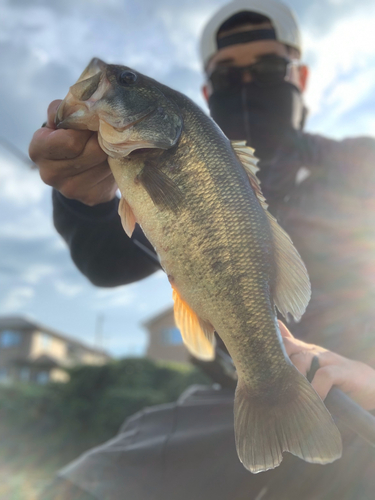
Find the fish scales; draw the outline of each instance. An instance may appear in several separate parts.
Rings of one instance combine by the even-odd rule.
[[[306,380],[291,364],[282,345],[275,312],[275,304],[284,314],[289,311],[298,318],[308,303],[308,278],[302,262],[288,237],[268,213],[255,175],[253,152],[242,144],[232,145],[210,118],[185,96],[126,67],[106,64],[98,60],[93,60],[63,102],[57,114],[58,127],[97,129],[100,144],[109,157],[109,163],[122,195],[119,211],[126,231],[131,234],[136,221],[140,225],[157,252],[173,288],[176,321],[181,330],[184,341],[194,355],[209,359],[213,354],[213,330],[223,339],[237,369],[238,379],[234,409],[236,445],[240,460],[252,473],[275,467],[281,462],[283,451],[288,451],[310,462],[329,463],[341,455],[341,437],[323,403]]]

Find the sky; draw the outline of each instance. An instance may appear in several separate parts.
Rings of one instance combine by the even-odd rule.
[[[52,221],[51,188],[43,184],[37,171],[31,169],[27,159],[28,145],[34,132],[45,121],[48,104],[54,99],[63,98],[92,57],[97,56],[109,63],[122,63],[150,76],[187,95],[207,111],[200,89],[203,82],[198,50],[200,34],[205,23],[226,1],[216,0],[86,0],[0,0],[0,315],[26,315],[45,325],[89,344],[105,348],[114,356],[143,355],[147,346],[147,335],[142,323],[172,305],[170,285],[161,271],[142,281],[126,286],[109,289],[96,288],[74,267],[65,243],[54,229]],[[374,41],[375,7],[373,0],[288,0],[287,4],[295,10],[301,26],[304,50],[303,59],[310,67],[310,78],[305,98],[309,111],[306,130],[338,139],[349,136],[375,135],[375,45]],[[19,148],[20,156],[9,150],[8,142]],[[102,321],[102,334],[100,339],[95,332]]]

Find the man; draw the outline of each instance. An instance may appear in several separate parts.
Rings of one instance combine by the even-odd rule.
[[[259,175],[270,209],[289,233],[305,261],[312,281],[313,297],[307,312],[300,323],[291,325],[291,330],[301,338],[374,364],[373,320],[374,284],[372,268],[374,239],[365,206],[371,209],[374,183],[372,165],[375,160],[375,141],[365,138],[339,142],[302,133],[306,113],[302,97],[309,71],[300,63],[301,47],[298,28],[289,9],[274,0],[237,0],[223,7],[207,25],[202,38],[202,57],[208,79],[204,91],[212,115],[230,139],[246,139],[261,160]],[[364,470],[374,459],[372,450],[355,440],[348,443],[343,459],[326,467],[311,466],[288,455],[277,470],[254,476],[243,469],[235,455],[232,418],[233,390],[202,390],[183,396],[177,404],[145,411],[131,419],[116,439],[78,460],[61,472],[61,498],[85,498],[147,500],[153,498],[188,500],[213,499],[217,500],[317,498],[342,499],[372,499],[371,487],[363,479]],[[158,269],[149,244],[139,229],[130,240],[123,231],[117,213],[116,187],[104,155],[98,146],[95,135],[85,131],[54,130],[53,120],[58,106],[57,101],[49,107],[47,127],[35,133],[29,153],[39,166],[43,180],[57,189],[53,192],[55,225],[69,245],[73,259],[84,274],[99,286],[115,286],[143,278]],[[362,379],[365,367],[352,364],[343,376],[343,357],[336,363],[319,351],[319,360],[330,359],[317,373],[313,383],[323,398],[334,382],[349,392],[348,381]],[[285,344],[293,362],[305,375],[309,369],[314,348],[288,337]],[[366,379],[373,382],[373,372],[369,367]],[[358,451],[359,455],[354,465],[351,459]],[[111,261],[106,257],[111,247]]]
[[[375,156],[375,141],[370,138],[349,139],[339,142],[303,133],[306,112],[302,97],[307,82],[308,70],[300,61],[301,45],[297,25],[285,6],[278,2],[257,0],[246,0],[227,5],[213,17],[203,33],[201,51],[208,82],[204,89],[212,116],[230,139],[246,139],[261,160],[259,165],[262,190],[269,204],[270,210],[288,232],[306,264],[312,284],[312,299],[299,325],[291,325],[291,329],[297,336],[325,346],[340,353],[375,363],[375,330],[373,326],[375,295],[373,264],[375,245],[375,233],[368,214],[374,214],[373,198],[375,191],[373,167]],[[243,12],[250,3],[252,12]]]

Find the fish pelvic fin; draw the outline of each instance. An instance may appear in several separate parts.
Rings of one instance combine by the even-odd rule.
[[[311,289],[308,274],[305,266],[298,252],[294,246],[289,236],[281,227],[268,210],[268,206],[262,193],[259,180],[255,174],[259,170],[256,165],[258,161],[255,157],[253,148],[247,147],[245,141],[232,141],[232,146],[235,153],[245,169],[254,192],[258,199],[260,204],[265,211],[269,222],[274,242],[274,253],[276,265],[276,276],[275,285],[273,291],[273,299],[276,306],[283,316],[286,318],[288,313],[292,314],[295,320],[299,320],[303,314],[311,297]]]
[[[181,297],[177,291],[172,287],[173,291],[174,309],[174,316],[176,325],[179,329],[184,343],[192,355],[199,359],[207,361],[213,360],[215,356],[215,346],[214,329],[211,324],[199,318],[197,315]]]
[[[122,197],[121,197],[118,208],[118,212],[120,216],[121,222],[124,230],[130,239],[134,230],[135,229],[136,219],[132,209],[126,200]]]
[[[255,394],[246,385],[243,380],[239,378],[236,393],[234,411],[236,446],[238,455],[245,468],[253,473],[257,473],[275,468],[281,463],[283,451],[287,451],[309,463],[324,464],[330,463],[341,457],[342,451],[341,435],[330,414],[317,394],[309,383],[293,366],[289,366],[291,378],[289,388],[275,403],[274,392],[272,397],[268,399],[266,394]]]

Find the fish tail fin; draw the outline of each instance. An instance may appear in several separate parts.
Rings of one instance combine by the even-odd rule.
[[[238,456],[245,467],[253,473],[256,473],[277,467],[282,462],[282,452],[287,451],[308,462],[323,464],[332,462],[340,457],[342,453],[342,445],[341,436],[330,414],[320,398],[306,379],[292,366],[288,366],[290,373],[289,382],[284,389],[278,390],[276,398],[274,388],[272,395],[256,394],[239,378],[236,392],[234,412],[235,424],[236,445]]]

